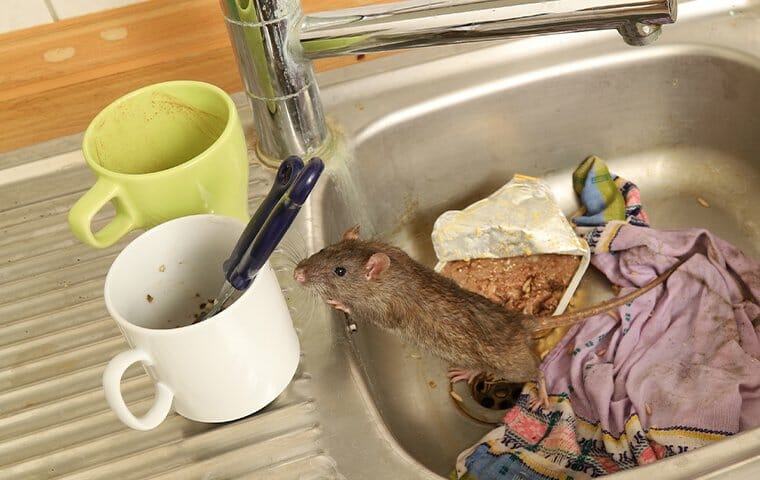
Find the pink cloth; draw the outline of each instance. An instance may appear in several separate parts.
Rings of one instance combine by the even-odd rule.
[[[620,320],[608,314],[594,317],[574,327],[544,361],[543,366],[550,393],[567,392],[576,415],[590,422],[599,422],[604,430],[615,435],[625,431],[625,422],[636,413],[645,430],[653,425],[660,429],[676,426],[729,434],[760,426],[760,265],[736,248],[705,230],[694,229],[667,231],[616,224],[608,226],[591,262],[615,284],[625,286],[621,294],[644,285],[669,268],[681,257],[690,257],[668,280],[666,288],[659,287],[619,310]]]

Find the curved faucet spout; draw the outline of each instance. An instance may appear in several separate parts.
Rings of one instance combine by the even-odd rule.
[[[289,155],[314,156],[325,145],[330,135],[325,123],[315,78],[310,60],[324,57],[536,35],[607,29],[616,29],[629,45],[647,45],[658,37],[661,25],[676,21],[677,1],[671,0],[413,0],[313,14],[302,16],[299,0],[220,0],[221,5],[248,97],[253,109],[257,132],[259,154],[264,162],[274,166]]]
[[[312,59],[339,55],[354,54],[537,35],[607,29],[617,29],[629,44],[641,45],[643,43],[628,39],[650,37],[661,25],[674,22],[676,18],[676,3],[672,0],[648,0],[644,1],[622,0],[464,0],[452,1],[410,0],[375,6],[356,8],[307,15],[301,27],[300,40],[305,57]]]

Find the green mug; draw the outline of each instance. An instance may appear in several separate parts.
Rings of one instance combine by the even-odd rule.
[[[234,102],[224,91],[214,85],[195,81],[170,81],[141,88],[118,99],[99,112],[85,131],[82,150],[86,161],[98,180],[70,209],[68,219],[71,230],[78,239],[97,248],[109,247],[133,229],[146,229],[177,217],[203,213],[213,213],[247,221],[248,156],[244,133]],[[92,231],[91,220],[110,201],[115,209],[115,217],[97,232]]]

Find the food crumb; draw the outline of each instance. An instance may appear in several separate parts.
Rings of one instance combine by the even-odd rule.
[[[356,57],[357,60],[362,60],[367,56],[364,54],[358,54]]]
[[[651,415],[652,411],[651,408],[649,404],[645,402],[645,409],[647,414],[650,415]]]
[[[431,381],[428,382],[429,387],[431,388],[435,388],[437,387],[437,383],[436,382],[431,380]]]
[[[199,305],[199,309],[203,310],[204,309],[206,308],[207,304],[208,303],[204,302]]]
[[[607,352],[607,348],[603,349],[597,352],[597,356],[601,357],[602,356]]]
[[[420,354],[416,353],[412,353],[410,356],[415,359],[420,359],[423,357]]]
[[[146,296],[146,300],[148,303],[152,303],[154,299],[154,297],[152,295],[148,294]]]
[[[710,204],[703,198],[701,197],[697,197],[697,201],[702,207],[706,208],[710,208]]]
[[[461,396],[455,392],[454,391],[450,391],[450,396],[460,403],[464,401],[463,400]]]
[[[161,272],[165,272],[166,271],[166,267],[163,263],[162,265],[160,265],[158,269],[160,273]]]

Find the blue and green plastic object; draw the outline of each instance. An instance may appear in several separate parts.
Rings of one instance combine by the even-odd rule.
[[[574,224],[581,226],[594,226],[603,225],[612,220],[624,220],[626,212],[625,199],[615,183],[614,178],[610,173],[605,162],[598,157],[592,155],[583,161],[579,167],[574,171],[572,177],[574,190],[580,197],[582,203],[586,209],[585,214],[574,218]]]

